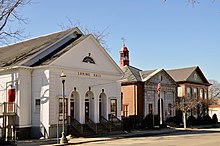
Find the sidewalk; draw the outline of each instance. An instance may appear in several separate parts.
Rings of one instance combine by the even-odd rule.
[[[78,137],[80,138],[68,138],[68,136],[67,135],[68,142],[69,143],[64,145],[74,145],[86,143],[92,142],[103,141],[107,141],[117,139],[127,138],[132,137],[149,136],[159,135],[162,134],[166,134],[176,132],[181,130],[176,130],[173,128],[163,128],[163,129],[145,130],[133,130],[129,132],[126,132],[122,134],[115,134],[102,136],[90,138]],[[30,140],[18,141],[16,142],[17,146],[50,146],[52,145],[57,146],[61,146],[61,144],[59,144],[59,140],[58,140],[55,138],[51,139],[44,139]]]
[[[117,139],[127,138],[132,137],[151,136],[163,134],[166,134],[175,132],[180,131],[173,128],[162,128],[164,129],[147,130],[133,130],[129,132],[122,134],[118,134],[106,136],[101,137],[87,138],[80,137],[78,138],[72,138],[69,140],[67,145],[73,145],[87,143],[92,142],[103,141],[107,141]],[[53,144],[56,145],[61,145],[59,144]]]
[[[68,144],[64,144],[67,145],[74,145],[86,143],[102,141],[108,141],[118,139],[120,139],[132,137],[151,136],[161,135],[166,134],[171,134],[186,131],[207,131],[211,131],[220,132],[220,127],[215,127],[217,128],[211,127],[198,126],[196,127],[191,127],[186,129],[182,128],[171,128],[173,127],[157,129],[149,130],[148,129],[142,130],[133,130],[129,132],[126,132],[122,134],[115,134],[97,137],[89,138],[80,137],[78,138],[68,138],[68,135],[67,138],[69,139]],[[55,139],[49,139],[35,140],[23,141],[19,141],[17,142],[17,146],[30,146],[50,146],[52,145],[57,146],[61,146],[61,144],[59,144],[59,139],[57,142],[57,139],[53,138]],[[210,128],[212,129],[209,129]]]

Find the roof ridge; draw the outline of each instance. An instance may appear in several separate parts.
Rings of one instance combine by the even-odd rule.
[[[148,70],[149,73],[150,71],[150,74],[149,75],[145,77],[145,81],[149,79],[155,75],[159,72],[163,70],[164,69],[156,69],[154,70]],[[144,75],[141,75],[143,82],[144,80],[144,78],[142,76]],[[145,71],[146,73],[147,71],[147,70]],[[143,70],[142,72],[144,72]]]
[[[41,38],[51,36],[59,33],[70,32],[75,29],[77,29],[77,27],[73,27],[75,28],[71,28],[64,30],[60,30],[56,32],[53,32],[45,34],[38,36],[33,37],[25,39],[26,40],[23,40],[10,44],[4,46],[0,46],[0,49],[3,48],[12,46],[24,43],[30,41]]]
[[[136,69],[140,71],[144,71],[136,67],[132,66],[129,65],[128,68],[130,67]]]
[[[167,69],[167,71],[177,70],[190,69],[194,68],[195,69],[199,67],[197,66],[193,66],[189,67],[185,67],[181,68]]]
[[[134,72],[129,68],[131,67],[135,69],[137,68],[131,66],[127,66],[129,70],[137,81],[136,75],[135,77]]]

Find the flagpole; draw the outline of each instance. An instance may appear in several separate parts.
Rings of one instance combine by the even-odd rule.
[[[164,124],[161,122],[163,122],[162,117],[162,100],[159,96],[160,104],[160,125]]]
[[[160,115],[160,125],[162,125],[163,121],[162,116],[163,112],[162,114],[162,98],[160,97],[161,87],[161,82],[160,84],[161,79],[158,84],[157,91],[158,91],[158,95],[160,107],[159,106],[160,113],[159,117]]]
[[[153,111],[153,129],[155,126],[154,118],[155,110],[155,90],[154,92],[154,98]]]

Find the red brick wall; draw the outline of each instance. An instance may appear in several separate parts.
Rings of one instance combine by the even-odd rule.
[[[130,115],[134,115],[134,85],[126,85],[121,87],[121,91],[123,94],[122,106],[123,105],[128,105],[129,107],[128,114]]]
[[[138,83],[130,85],[123,85],[122,84],[121,91],[123,94],[123,98],[122,105],[128,105],[129,107],[129,113],[128,111],[129,115],[132,115],[138,115],[138,117],[142,119],[143,117],[143,84],[142,82],[138,82]],[[137,107],[136,108],[136,110],[135,108],[135,103]],[[137,113],[135,114],[135,109]],[[125,109],[123,108],[122,108],[123,110]]]

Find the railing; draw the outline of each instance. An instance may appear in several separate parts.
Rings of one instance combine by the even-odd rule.
[[[109,114],[109,120],[112,125],[121,129],[123,129],[123,122],[114,115],[113,114]]]
[[[43,133],[43,137],[46,138],[50,137],[49,136],[49,134],[48,134],[46,129],[43,123],[41,121],[40,124],[41,132]]]
[[[77,121],[77,120],[70,116],[68,116],[68,124],[69,124],[75,128],[80,134],[83,134],[83,125]]]
[[[3,127],[0,126],[0,140],[4,139],[3,138]]]
[[[86,123],[97,135],[97,124],[95,123],[90,119],[89,118],[88,116],[84,117],[86,118]]]
[[[17,114],[17,107],[18,107],[16,103],[10,102],[3,102],[5,103],[0,103],[0,115],[13,115]]]
[[[108,120],[103,117],[104,116],[100,116],[100,123],[107,129],[111,132],[111,125]]]

